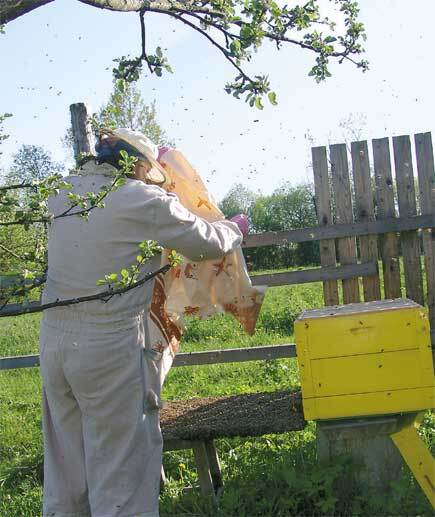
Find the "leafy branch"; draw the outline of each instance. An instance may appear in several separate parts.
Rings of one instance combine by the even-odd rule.
[[[276,104],[276,94],[271,90],[268,76],[263,74],[249,75],[243,66],[252,59],[252,53],[257,51],[266,40],[274,42],[278,50],[285,44],[297,46],[316,54],[315,64],[308,73],[319,83],[330,76],[329,65],[332,57],[340,63],[348,61],[365,71],[368,67],[368,62],[358,56],[364,52],[361,42],[366,38],[364,26],[358,19],[359,10],[357,2],[349,0],[331,0],[338,8],[344,18],[345,34],[335,34],[335,23],[325,17],[321,17],[317,0],[309,0],[303,5],[298,5],[292,8],[281,6],[273,0],[206,0],[201,2],[144,2],[139,14],[141,30],[141,55],[132,59],[124,56],[116,60],[120,64],[113,70],[115,78],[121,83],[136,81],[142,70],[143,63],[146,63],[150,72],[160,76],[164,70],[173,72],[160,47],[157,48],[155,54],[148,54],[146,50],[144,14],[150,12],[168,16],[197,32],[218,50],[237,72],[235,79],[225,85],[225,91],[237,98],[244,96],[246,102],[259,109],[263,108],[262,98],[267,95],[271,104]],[[324,33],[318,30],[319,26],[328,30]]]
[[[105,278],[97,281],[97,285],[106,285],[107,289],[97,294],[63,300],[58,300],[44,304],[32,304],[28,306],[13,306],[7,305],[12,297],[21,296],[26,296],[34,289],[44,284],[46,280],[45,274],[33,280],[30,284],[26,284],[26,278],[23,278],[20,284],[12,286],[12,288],[1,290],[3,295],[0,300],[0,317],[13,316],[38,312],[57,307],[68,306],[96,300],[101,300],[107,303],[111,299],[117,295],[121,295],[144,284],[155,277],[165,273],[182,262],[182,258],[178,253],[173,250],[168,254],[168,263],[157,270],[146,274],[143,278],[139,279],[142,268],[148,260],[163,249],[154,241],[143,241],[139,246],[139,252],[137,256],[137,264],[134,264],[129,268],[122,269],[120,273],[112,273],[104,276]],[[7,297],[3,294],[7,292]]]
[[[167,264],[154,272],[150,272],[141,279],[129,285],[118,288],[109,288],[97,294],[63,300],[57,300],[53,302],[38,305],[34,304],[27,306],[10,307],[6,306],[0,310],[0,317],[14,316],[39,312],[52,308],[75,305],[80,303],[98,300],[107,301],[117,295],[121,295],[131,290],[144,284],[158,275],[166,273],[171,268],[171,264]]]
[[[37,187],[37,191],[31,194],[27,200],[26,209],[21,209],[18,198],[7,194],[8,186],[0,188],[0,214],[4,212],[10,216],[12,207],[14,208],[12,220],[0,221],[0,226],[22,225],[26,228],[35,223],[49,223],[56,219],[75,215],[87,219],[91,211],[96,208],[105,208],[104,200],[109,194],[125,184],[126,178],[134,173],[134,166],[137,160],[135,157],[130,157],[125,151],[121,151],[120,169],[115,175],[110,185],[104,185],[97,193],[89,192],[84,195],[68,192],[67,197],[69,205],[67,209],[60,214],[54,215],[46,213],[46,202],[49,196],[58,195],[61,190],[70,190],[72,185],[64,180],[61,175],[54,175],[31,185]]]

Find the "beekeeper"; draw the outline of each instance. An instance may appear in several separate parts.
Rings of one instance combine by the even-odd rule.
[[[41,326],[40,341],[41,371],[43,382],[44,480],[43,517],[154,517],[158,516],[158,501],[162,451],[162,439],[157,408],[146,403],[148,359],[142,354],[148,335],[144,316],[149,306],[153,285],[152,281],[107,301],[99,300],[46,310]],[[66,214],[53,220],[49,230],[47,283],[43,294],[43,303],[95,294],[104,288],[95,285],[106,274],[119,271],[135,263],[139,244],[143,240],[155,240],[164,247],[174,249],[193,260],[221,257],[241,244],[242,234],[237,224],[227,221],[209,223],[186,210],[175,195],[167,193],[157,185],[164,183],[164,172],[156,161],[158,150],[143,134],[129,130],[117,130],[116,135],[102,140],[97,147],[97,157],[83,165],[77,174],[66,178],[73,188],[49,199],[49,211],[55,215]],[[116,173],[121,149],[138,158],[134,171],[143,181],[131,178],[121,187],[107,195],[104,208],[91,209],[87,220],[70,214],[79,208],[69,209],[68,192],[84,195],[111,184]],[[155,256],[144,268],[142,274],[156,270],[160,260]]]

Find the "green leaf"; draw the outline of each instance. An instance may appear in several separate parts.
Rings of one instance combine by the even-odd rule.
[[[123,79],[118,79],[116,82],[116,88],[123,94],[125,93],[127,85],[126,81]]]
[[[263,105],[261,101],[261,97],[257,96],[256,98],[255,96],[255,107],[260,110],[264,109],[263,108]]]
[[[272,91],[268,93],[268,98],[271,104],[275,106],[276,105],[277,105],[276,97],[276,93]]]

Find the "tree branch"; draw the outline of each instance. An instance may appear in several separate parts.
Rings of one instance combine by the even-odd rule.
[[[3,307],[0,311],[0,317],[6,317],[41,312],[45,310],[53,308],[73,305],[89,301],[100,300],[106,301],[116,295],[120,295],[142,285],[157,276],[157,275],[166,273],[172,266],[168,264],[155,271],[147,274],[144,278],[128,286],[117,289],[108,289],[100,293],[93,295],[63,300],[58,300],[46,304],[25,306],[15,306],[8,308],[8,306]]]
[[[165,12],[170,11],[175,11],[179,12],[185,10],[218,16],[223,16],[223,14],[219,12],[204,6],[207,2],[205,2],[201,5],[194,1],[190,0],[77,0],[83,3],[97,8],[121,12],[137,12],[146,11],[150,8],[156,8]]]
[[[0,243],[0,249],[8,253],[12,256],[20,260],[24,260],[24,258],[19,256],[19,255],[14,252],[6,247]]]
[[[37,187],[37,185],[30,183],[23,183],[19,184],[15,184],[3,186],[0,186],[0,192],[10,190],[25,188]]]
[[[22,1],[14,0],[4,0],[0,2],[0,24],[5,24],[31,11],[49,3],[53,2],[55,0],[20,0]]]
[[[98,8],[116,11],[132,12],[137,12],[144,8],[146,4],[150,3],[149,1],[139,0],[78,0],[82,3]]]
[[[199,6],[194,2],[187,0],[172,1],[170,0],[158,0],[154,1],[150,0],[77,0],[82,3],[97,8],[121,12],[139,12],[151,6],[154,6],[163,10],[184,10],[190,5],[194,11],[217,16],[222,14],[206,7]],[[6,24],[40,7],[53,2],[55,0],[0,0],[0,25]]]

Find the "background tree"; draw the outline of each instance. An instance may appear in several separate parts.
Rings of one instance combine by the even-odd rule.
[[[229,218],[241,213],[249,216],[250,214],[251,208],[254,203],[257,196],[249,189],[240,183],[238,183],[233,185],[229,191],[219,204],[219,207],[226,217]]]
[[[227,218],[239,213],[245,213],[249,219],[251,232],[257,233],[282,231],[313,226],[317,225],[314,197],[314,189],[312,184],[302,184],[294,187],[289,183],[284,183],[270,195],[256,195],[241,184],[235,184],[223,199],[219,206]],[[297,265],[317,264],[319,260],[319,248],[317,242],[305,242],[294,244],[248,249],[244,251],[250,269],[281,268]]]
[[[168,139],[166,133],[157,121],[157,113],[155,99],[148,106],[145,102],[140,91],[135,83],[121,84],[115,80],[113,90],[107,103],[101,107],[97,116],[97,121],[102,125],[108,127],[124,127],[140,131],[148,137],[155,143],[160,146],[169,145],[175,145],[172,141]]]
[[[260,196],[251,208],[251,224],[256,233],[271,231],[282,231],[308,227],[317,225],[313,187],[310,183],[294,186],[286,182],[269,196]],[[317,264],[319,259],[318,242],[305,242],[301,243],[259,248],[252,251],[252,261],[256,268],[281,268],[296,265],[302,265]]]
[[[140,131],[143,133],[155,143],[160,146],[175,146],[174,142],[168,138],[166,133],[157,120],[157,112],[155,99],[150,104],[146,104],[136,83],[127,83],[124,85],[114,80],[113,90],[107,103],[103,104],[95,116],[95,127],[115,128],[124,127]],[[62,141],[66,148],[72,153],[73,141],[72,128],[69,127]]]
[[[52,160],[50,153],[40,146],[30,145],[23,145],[13,157],[12,163],[4,175],[5,185],[21,184],[28,185],[35,183],[35,188],[13,189],[9,197],[15,200],[14,211],[24,210],[31,201],[31,196],[37,192],[39,182],[54,174],[61,174],[64,169],[63,165]],[[40,223],[25,227],[21,225],[0,226],[0,272],[4,273],[9,272],[21,273],[24,262],[28,268],[34,269],[37,262],[44,261],[47,237],[45,225]],[[4,213],[4,221],[12,219]]]
[[[23,144],[16,154],[14,154],[11,166],[5,176],[6,183],[25,183],[38,182],[53,174],[61,174],[64,170],[64,166],[60,163],[53,161],[49,152],[41,146]]]

